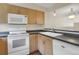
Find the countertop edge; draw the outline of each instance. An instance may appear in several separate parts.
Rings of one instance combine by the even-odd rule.
[[[46,36],[57,40],[61,41],[72,44],[78,46],[79,46],[79,44],[74,43],[63,40],[55,37],[53,37],[46,35],[39,33],[40,34],[44,36]]]

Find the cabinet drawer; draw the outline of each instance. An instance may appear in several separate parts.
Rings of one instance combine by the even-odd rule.
[[[63,54],[71,55],[69,54],[74,55],[75,55],[79,54],[79,50],[78,52],[79,48],[79,47],[71,44],[69,43],[64,42],[62,41],[56,40],[52,41],[55,43],[53,43],[54,53],[57,53],[55,52],[59,53],[57,51],[59,51]]]

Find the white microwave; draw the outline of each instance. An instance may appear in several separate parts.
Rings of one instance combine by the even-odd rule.
[[[27,24],[28,17],[24,15],[16,14],[8,13],[8,23],[11,24]]]

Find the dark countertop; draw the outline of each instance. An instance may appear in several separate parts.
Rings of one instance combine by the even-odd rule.
[[[9,34],[8,30],[7,32],[3,31],[5,32],[0,32],[0,37],[7,37]],[[38,33],[36,32],[45,32],[45,30],[28,30],[25,32],[29,32],[27,33],[32,32]]]
[[[72,44],[73,44],[77,46],[79,46],[79,37],[77,35],[77,37],[74,35],[69,35],[67,34],[66,36],[66,34],[59,36],[54,37],[49,35],[42,34],[42,35],[50,37],[58,40]],[[56,33],[51,30],[50,31],[44,30],[28,30],[25,32],[29,32],[27,33],[32,32],[37,33],[42,32],[47,32]],[[9,33],[10,32],[0,32],[0,37],[7,37]],[[78,33],[78,32],[77,31],[77,33]],[[40,33],[40,34],[41,34],[42,33]],[[63,33],[62,32],[62,34],[63,34]]]
[[[30,30],[26,32],[32,32],[38,34],[36,33],[42,34],[38,32],[46,32],[59,33],[64,35],[54,37],[52,36],[49,35],[51,34],[47,35],[43,34],[41,35],[47,36],[51,38],[52,38],[65,42],[78,46],[79,46],[79,31],[75,31],[65,30],[61,30],[59,31],[59,29],[54,29],[57,30],[58,30],[58,32],[53,32],[52,30],[46,31],[48,30]]]
[[[75,37],[74,35],[74,37],[69,35],[63,35],[52,37],[54,36],[48,35],[47,35],[39,33],[40,34],[51,38],[65,42],[78,46],[79,46],[79,37]]]
[[[48,32],[57,33],[64,34],[64,35],[54,37],[52,36],[49,35],[51,34],[47,35],[43,34],[41,35],[47,36],[51,38],[52,38],[65,42],[76,45],[77,46],[79,46],[79,37],[77,36],[79,33],[77,32],[79,31],[68,31],[67,29],[67,32],[65,34],[63,33],[65,30],[62,30],[58,32],[55,32],[51,30],[29,30],[26,32],[30,32],[34,33],[38,34],[36,33],[42,34],[38,32]],[[75,33],[74,34],[74,35],[71,34]],[[58,30],[60,29],[55,29]],[[69,32],[69,33],[68,34],[68,32]],[[76,34],[77,34],[77,35],[76,35]]]
[[[0,32],[0,37],[7,37],[9,33],[10,32]]]
[[[79,37],[75,37],[67,35],[61,35],[63,36],[59,36],[55,37],[62,41],[73,44],[77,46],[79,46]]]
[[[28,30],[25,32],[50,32],[52,31],[46,30]]]
[[[36,32],[47,32],[44,30],[29,30],[25,31],[29,33],[30,32],[38,33]],[[0,32],[0,37],[7,37],[9,34],[9,32]]]
[[[54,29],[55,31],[55,33],[59,33],[63,34],[70,35],[74,36],[79,37],[79,31],[72,30],[68,30],[60,29]]]

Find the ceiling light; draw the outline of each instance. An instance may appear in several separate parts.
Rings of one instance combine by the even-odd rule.
[[[56,12],[54,8],[53,16],[56,16]]]
[[[68,17],[69,19],[73,19],[77,16],[76,15],[73,10],[73,8],[71,8],[70,13]]]
[[[69,15],[68,17],[69,19],[73,19],[77,16],[73,14],[71,15]]]

